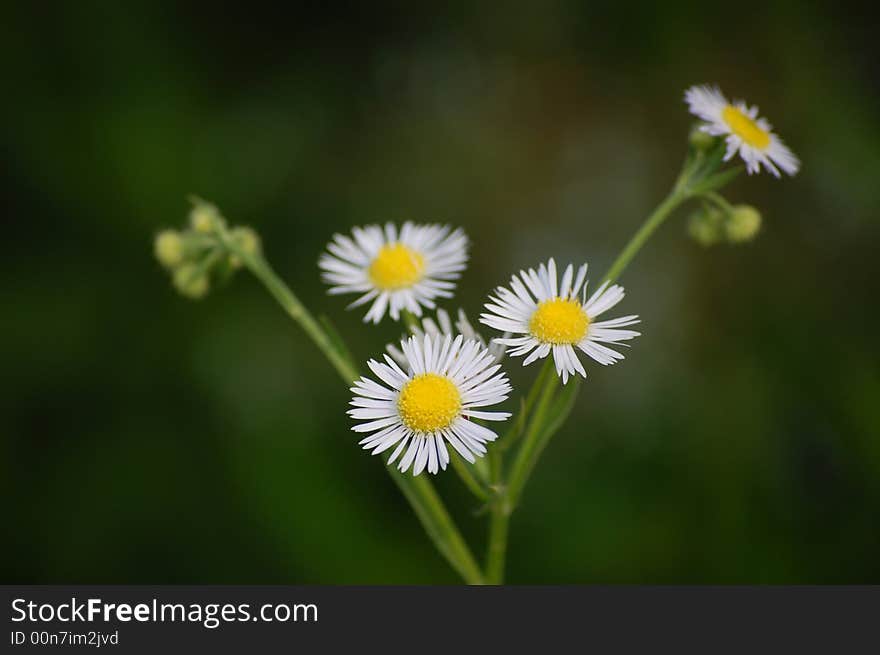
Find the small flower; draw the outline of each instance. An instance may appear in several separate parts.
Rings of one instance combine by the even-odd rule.
[[[357,227],[352,230],[353,239],[336,233],[319,261],[319,267],[323,270],[322,279],[332,285],[329,294],[364,293],[350,307],[358,306],[373,301],[363,321],[379,322],[387,310],[393,320],[398,320],[402,310],[408,310],[417,316],[421,316],[423,306],[432,310],[435,306],[434,298],[450,298],[457,279],[466,266],[468,239],[462,230],[435,224],[421,225],[405,222],[399,231],[395,225]]]
[[[507,347],[494,341],[487,342],[473,327],[462,309],[458,310],[457,319],[454,324],[446,310],[438,309],[436,313],[436,321],[430,317],[423,318],[420,325],[414,325],[409,328],[411,334],[420,338],[426,334],[431,336],[444,335],[450,335],[454,336],[461,334],[465,340],[476,340],[481,346],[486,347],[496,363],[500,363]],[[407,360],[402,351],[394,344],[386,344],[386,351],[400,366],[406,368]]]
[[[161,231],[156,237],[154,243],[154,253],[158,261],[167,269],[172,270],[181,264],[184,260],[185,252],[183,239],[178,231],[169,229]]]
[[[507,398],[511,388],[506,377],[487,349],[475,340],[465,340],[463,336],[425,336],[401,341],[401,347],[408,363],[404,369],[400,367],[386,354],[384,364],[371,359],[367,365],[383,384],[362,376],[351,390],[354,395],[348,415],[360,422],[351,429],[359,433],[372,433],[360,442],[363,448],[378,454],[396,445],[388,464],[400,459],[398,470],[405,472],[412,466],[413,475],[419,475],[425,468],[432,474],[445,469],[449,461],[447,442],[465,459],[472,463],[486,452],[485,444],[498,438],[496,433],[472,420],[503,421],[511,416],[506,412],[488,412],[477,409],[498,404]]]
[[[728,102],[718,87],[705,85],[690,87],[685,93],[685,101],[688,105],[690,112],[706,122],[700,129],[713,136],[725,136],[727,148],[723,161],[728,161],[738,152],[745,163],[749,174],[758,173],[762,165],[776,177],[780,177],[780,168],[789,175],[794,175],[800,167],[800,162],[788,147],[772,131],[772,127],[766,119],[758,117],[758,106],[749,107],[744,101]]]
[[[510,288],[498,287],[495,294],[485,306],[490,312],[481,315],[480,322],[496,329],[525,336],[495,339],[499,343],[510,347],[509,356],[521,356],[531,352],[522,364],[527,365],[552,353],[557,373],[564,383],[577,372],[586,378],[586,372],[575,351],[575,346],[600,364],[607,365],[615,363],[624,356],[602,343],[615,345],[640,335],[636,331],[621,329],[640,322],[635,315],[599,322],[594,321],[597,317],[620,302],[624,296],[624,289],[617,285],[603,284],[586,300],[586,263],[579,268],[576,275],[571,264],[564,270],[561,285],[557,285],[557,273],[555,261],[551,258],[546,266],[543,262],[536,271],[531,269],[511,278]]]

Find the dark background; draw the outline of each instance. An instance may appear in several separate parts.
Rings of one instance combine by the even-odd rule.
[[[369,329],[319,282],[316,260],[332,232],[369,222],[410,219],[461,224],[473,239],[472,261],[454,302],[476,314],[486,292],[517,268],[546,259],[589,261],[596,278],[671,184],[680,163],[691,121],[681,99],[687,85],[711,81],[757,105],[804,163],[801,175],[779,182],[767,175],[736,180],[726,195],[761,208],[766,228],[752,245],[703,249],[685,237],[684,212],[666,224],[621,279],[629,291],[620,311],[641,314],[644,334],[616,368],[591,367],[573,418],[547,450],[512,524],[511,582],[880,582],[880,366],[876,329],[880,291],[880,108],[876,30],[864,13],[839,3],[489,3],[454,2],[432,11],[414,2],[393,5],[157,3],[7,3],[0,27],[4,223],[0,286],[3,582],[444,583],[457,580],[433,549],[377,460],[358,450],[344,412],[349,394],[312,346],[258,285],[246,274],[198,304],[179,298],[150,254],[155,231],[183,223],[191,191],[217,202],[232,221],[251,224],[262,234],[269,259],[308,305],[331,316],[363,360],[400,331],[390,321]],[[452,473],[437,481],[476,549],[482,553],[483,523]],[[521,389],[535,373],[513,362],[507,367]]]

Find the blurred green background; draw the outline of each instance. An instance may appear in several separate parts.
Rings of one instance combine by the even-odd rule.
[[[375,355],[400,326],[366,327],[321,285],[315,261],[332,233],[356,224],[410,219],[461,224],[473,239],[472,260],[454,303],[476,314],[487,291],[521,267],[546,259],[590,261],[595,279],[669,187],[682,160],[690,122],[681,93],[691,83],[718,82],[728,94],[755,102],[804,163],[801,175],[779,182],[767,175],[737,180],[726,196],[761,208],[766,226],[756,243],[704,249],[686,238],[684,213],[669,222],[626,272],[623,311],[642,315],[643,335],[616,368],[593,366],[573,417],[545,454],[513,523],[508,580],[519,583],[621,582],[768,583],[880,582],[880,360],[876,337],[880,291],[880,56],[872,23],[840,3],[783,2],[758,7],[700,3],[449,3],[433,12],[417,4],[363,5],[248,3],[232,6],[142,1],[121,3],[6,4],[0,33],[5,99],[1,130],[5,205],[0,352],[2,356],[3,582],[278,583],[452,583],[457,578],[434,551],[378,460],[359,450],[344,411],[350,395],[301,333],[247,274],[197,304],[180,298],[151,256],[152,237],[161,228],[183,224],[191,191],[215,201],[233,222],[251,224],[262,234],[269,259],[312,309],[330,315],[361,359]],[[483,550],[483,523],[452,473],[436,480],[478,552]],[[537,371],[513,362],[507,368],[522,389]]]

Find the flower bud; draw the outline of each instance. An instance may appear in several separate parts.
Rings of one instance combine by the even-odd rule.
[[[255,231],[249,227],[243,226],[235,227],[231,232],[231,236],[236,245],[243,251],[250,255],[257,255],[260,251],[260,241],[259,237]],[[233,254],[229,258],[229,264],[234,269],[239,269],[242,265],[242,261],[237,255]]]
[[[761,215],[756,208],[749,205],[736,205],[728,216],[724,224],[724,230],[727,240],[732,243],[743,243],[751,240],[756,236],[760,229],[762,220]]]
[[[181,236],[176,230],[164,230],[156,236],[154,243],[154,252],[155,256],[162,266],[168,269],[173,269],[182,263],[184,259],[184,244]]]
[[[697,150],[704,151],[709,149],[716,143],[716,138],[701,129],[700,125],[695,124],[692,128],[689,134],[689,144]]]
[[[691,237],[703,246],[707,247],[715,244],[721,241],[724,236],[724,221],[725,215],[719,208],[706,206],[699,209],[692,214],[688,222],[688,231]]]
[[[194,231],[204,234],[209,234],[215,231],[218,225],[222,225],[222,219],[214,206],[206,203],[199,203],[194,206],[190,213],[190,222]]]
[[[199,266],[191,264],[186,264],[179,267],[175,272],[173,278],[173,283],[176,289],[184,296],[193,299],[200,299],[206,295],[210,286],[208,276],[201,270]]]

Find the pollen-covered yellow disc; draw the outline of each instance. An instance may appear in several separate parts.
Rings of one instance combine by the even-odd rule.
[[[398,398],[398,410],[404,424],[411,429],[420,432],[431,432],[449,427],[461,411],[461,395],[455,384],[444,376],[434,373],[426,373],[415,377],[404,385]]]
[[[425,268],[424,258],[421,254],[398,242],[384,245],[370,265],[368,271],[370,279],[376,287],[385,290],[392,290],[411,287],[421,279]]]
[[[589,324],[589,319],[581,304],[577,300],[558,298],[554,298],[540,303],[538,307],[532,315],[529,322],[529,330],[533,336],[542,342],[556,345],[579,343],[586,335]]]
[[[770,134],[758,126],[755,121],[750,118],[739,109],[728,104],[722,111],[722,118],[732,131],[743,140],[746,144],[762,150],[766,148],[770,142]]]

